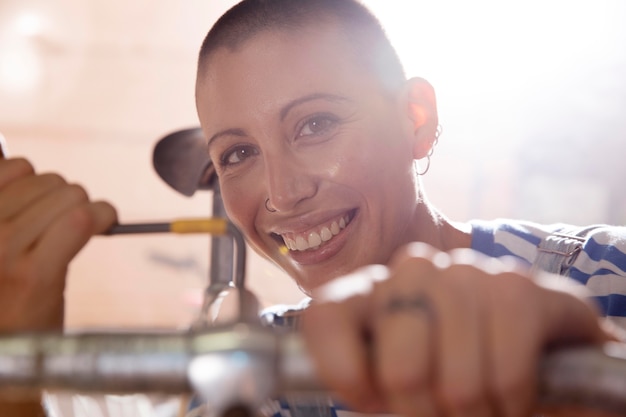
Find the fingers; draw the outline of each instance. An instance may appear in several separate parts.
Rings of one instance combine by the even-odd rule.
[[[328,285],[323,292],[332,303],[317,299],[316,306],[305,317],[305,337],[325,382],[353,407],[363,410],[368,398],[374,398],[383,411],[408,416],[501,416],[514,417],[531,415],[535,405],[537,384],[536,374],[540,357],[546,346],[564,341],[601,339],[601,331],[592,308],[573,296],[535,284],[517,264],[489,259],[466,249],[443,254],[423,245],[410,245],[395,256],[383,275],[362,269],[360,281],[354,275]],[[346,288],[354,288],[354,295],[349,297]],[[341,296],[332,297],[332,289]]]
[[[486,283],[491,285],[482,285],[488,308],[485,314],[488,330],[486,344],[491,346],[486,367],[488,388],[495,414],[514,417],[531,415],[535,404],[537,382],[536,377],[540,353],[543,343],[539,328],[542,318],[537,308],[536,290],[531,280],[514,275],[501,274],[489,278]]]
[[[371,288],[372,281],[380,279],[381,267],[363,270],[334,282],[319,291],[328,301],[319,296],[303,317],[302,324],[303,335],[315,364],[319,378],[344,401],[356,410],[367,412],[382,412],[383,408],[374,381],[370,365],[369,332],[365,324],[366,317],[369,313],[369,300],[363,293],[365,288]],[[357,294],[353,297],[348,297],[345,289],[350,286],[355,286]]]
[[[9,255],[23,252],[34,246],[48,228],[57,221],[66,217],[72,211],[79,213],[78,208],[88,202],[88,197],[85,191],[77,185],[61,184],[49,189],[44,193],[41,188],[38,193],[42,195],[24,207],[19,208],[19,214],[9,220],[8,232],[13,234]],[[73,227],[65,230],[72,235]],[[81,221],[77,218],[76,224]]]
[[[376,364],[375,368],[381,390],[391,411],[406,416],[435,416],[437,407],[433,402],[431,382],[433,378],[431,364],[435,358],[434,345],[424,341],[432,341],[436,336],[435,319],[435,309],[429,291],[424,289],[424,281],[413,279],[411,269],[421,268],[427,281],[434,275],[434,268],[430,263],[414,258],[410,264],[405,263],[394,271],[394,278],[379,284],[377,290],[373,295],[373,328],[375,343],[372,349]]]
[[[541,321],[545,325],[541,328],[549,348],[561,345],[586,343],[601,344],[614,339],[612,334],[599,324],[597,319],[598,307],[591,298],[586,288],[571,280],[561,277],[546,274],[537,276],[535,280],[541,289],[539,293],[540,301],[543,308],[542,314],[549,319]]]
[[[0,161],[0,303],[3,307],[3,313],[0,317],[0,331],[18,331],[57,328],[62,324],[63,312],[63,294],[67,267],[71,260],[93,235],[105,231],[116,219],[115,209],[106,202],[92,202],[83,188],[77,185],[69,184],[60,176],[53,174],[37,174],[30,163],[23,159],[1,160]]]
[[[20,158],[11,159],[7,160],[0,157],[0,189],[4,188],[7,185],[19,178],[34,174],[34,169],[30,163],[27,160]]]
[[[437,391],[441,406],[448,416],[488,416],[493,415],[488,391],[486,370],[488,366],[487,359],[492,346],[482,343],[489,330],[485,323],[485,305],[479,297],[475,287],[477,278],[475,270],[454,264],[444,272],[449,275],[449,279],[444,279],[447,285],[443,286],[436,292],[441,319],[437,322],[439,331],[437,355]]]
[[[33,251],[35,256],[40,259],[46,267],[57,269],[65,267],[84,246],[92,236],[104,232],[116,222],[117,217],[115,209],[108,202],[96,202],[92,203],[82,203],[66,211],[50,224],[39,240]],[[55,248],[54,253],[50,249]]]
[[[403,262],[399,262],[394,270],[394,278],[382,283],[374,296],[378,314],[375,324],[377,368],[383,390],[393,412],[403,415],[435,415],[443,413],[452,416],[488,416],[489,407],[484,378],[484,356],[479,343],[483,333],[481,307],[470,287],[471,281],[467,271],[456,271],[452,280],[446,279],[445,272],[438,265],[448,264],[447,255],[441,254],[436,262],[422,258],[408,258]],[[395,300],[404,300],[405,308],[393,308]]]
[[[102,202],[90,202],[87,194],[83,188],[77,185],[67,184],[59,175],[46,174],[42,175],[30,175],[15,181],[0,191],[0,199],[7,202],[0,210],[0,222],[2,222],[3,236],[5,242],[3,251],[5,260],[14,259],[20,254],[34,249],[45,258],[45,267],[50,267],[52,263],[56,263],[57,267],[68,262],[88,240],[91,236],[107,229],[116,220],[116,212],[110,204]]]
[[[17,178],[0,188],[0,198],[4,202],[0,207],[0,219],[7,220],[17,215],[22,210],[30,204],[55,189],[64,185],[65,181],[59,176],[55,174],[49,174],[35,175],[32,171],[28,175],[22,176],[18,182]]]

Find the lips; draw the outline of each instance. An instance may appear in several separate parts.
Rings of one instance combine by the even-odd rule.
[[[278,234],[290,251],[302,252],[314,250],[324,246],[333,240],[352,220],[354,216],[354,211],[351,211],[328,221],[304,232],[286,232]]]

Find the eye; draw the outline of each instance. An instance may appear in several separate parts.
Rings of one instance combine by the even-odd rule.
[[[331,115],[316,115],[307,120],[298,133],[298,137],[308,136],[313,135],[320,135],[325,133],[329,130],[336,125],[337,118]]]
[[[229,166],[238,164],[244,161],[249,158],[258,154],[258,152],[256,148],[250,145],[236,145],[223,153],[220,159],[221,166]]]

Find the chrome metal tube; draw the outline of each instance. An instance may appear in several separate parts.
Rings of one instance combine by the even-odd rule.
[[[0,393],[18,389],[59,388],[80,391],[125,393],[146,392],[180,393],[194,391],[219,409],[241,404],[256,406],[269,396],[325,394],[324,388],[316,378],[314,369],[298,334],[279,335],[261,326],[240,323],[197,333],[141,334],[21,335],[0,337]],[[588,408],[626,416],[626,347],[622,344],[608,344],[602,348],[579,348],[556,351],[545,356],[539,370],[539,401],[541,406],[552,408]]]
[[[187,368],[192,355],[190,344],[193,339],[179,334],[79,334],[75,335],[24,335],[0,338],[0,394],[4,388],[28,390],[41,388],[68,389],[89,392],[131,393],[147,391],[169,393],[187,392],[191,390],[187,380]]]

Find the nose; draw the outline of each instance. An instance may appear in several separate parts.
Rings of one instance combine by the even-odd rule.
[[[306,163],[303,163],[295,158],[284,155],[273,157],[266,157],[265,163],[266,171],[267,196],[269,199],[269,205],[278,212],[286,212],[295,208],[300,202],[312,197],[316,194],[318,188],[315,174],[308,168]]]

